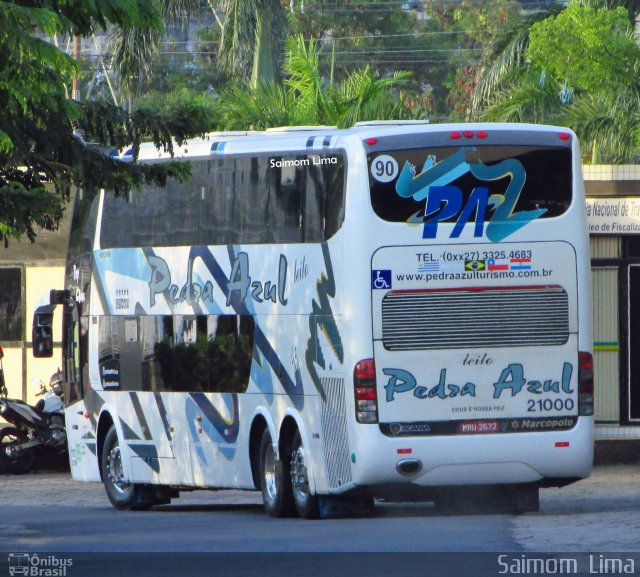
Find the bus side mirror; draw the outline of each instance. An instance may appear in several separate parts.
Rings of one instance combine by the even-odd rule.
[[[53,312],[55,305],[40,306],[35,310],[32,329],[32,345],[33,357],[38,358],[53,357]]]
[[[70,292],[68,289],[62,290],[58,290],[54,289],[50,291],[50,304],[52,305],[63,304],[67,303],[70,299]]]

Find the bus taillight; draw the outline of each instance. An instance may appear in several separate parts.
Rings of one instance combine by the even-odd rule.
[[[356,407],[356,422],[370,424],[378,422],[378,411],[375,364],[374,359],[365,359],[358,362],[354,369],[354,387]]]
[[[464,131],[452,131],[450,134],[450,138],[455,140],[459,140],[463,137],[467,139],[473,138],[474,136],[481,139],[485,139],[488,137],[488,133],[483,130],[479,130],[476,132],[469,130]]]
[[[579,352],[578,383],[578,390],[579,394],[578,405],[578,412],[580,416],[590,416],[594,414],[594,386],[593,359],[591,354],[587,352]]]

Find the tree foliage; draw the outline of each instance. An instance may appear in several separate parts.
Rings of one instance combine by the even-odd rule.
[[[274,126],[295,125],[334,125],[340,127],[351,127],[355,122],[364,120],[406,117],[410,112],[398,90],[408,80],[410,73],[398,72],[382,78],[367,68],[350,73],[345,80],[338,83],[330,83],[321,73],[319,59],[319,48],[314,40],[307,42],[299,35],[289,39],[286,50],[288,57],[283,70],[284,84],[262,83],[254,88],[250,86],[236,87],[221,96],[222,125],[229,129],[263,129]]]
[[[446,100],[449,116],[455,119],[468,120],[471,110],[471,96],[482,76],[481,71],[491,63],[497,46],[501,46],[507,37],[511,36],[524,20],[520,3],[512,0],[487,0],[481,3],[474,0],[461,0],[457,2],[433,2],[429,9],[433,19],[442,33],[439,42],[449,50],[446,65],[446,75],[442,84],[447,88]]]
[[[594,162],[628,162],[634,158],[640,145],[640,87],[636,76],[640,66],[640,52],[633,33],[633,23],[638,13],[639,3],[609,0],[573,0],[558,13],[531,24],[496,60],[474,94],[475,114],[482,119],[501,121],[525,121],[568,125],[574,129],[582,142],[583,151],[590,153]],[[634,9],[629,13],[628,5]]]
[[[201,116],[190,110],[165,114],[152,108],[131,113],[98,103],[80,103],[69,98],[70,85],[77,70],[77,63],[48,40],[53,36],[90,35],[111,25],[138,28],[142,30],[155,29],[161,26],[159,7],[155,0],[52,0],[0,1],[0,108],[3,112],[0,116],[0,238],[7,245],[10,238],[19,239],[25,235],[33,242],[37,227],[54,230],[60,221],[71,187],[97,187],[121,192],[147,181],[162,183],[170,176],[185,177],[189,167],[179,163],[150,166],[120,163],[103,153],[105,147],[133,146],[136,153],[141,141],[151,136],[158,145],[172,151],[174,136],[179,140],[202,131]]]
[[[617,91],[621,85],[632,85],[635,81],[639,52],[630,23],[627,9],[620,7],[613,9],[594,7],[578,3],[574,1],[558,14],[536,23],[531,28],[527,55],[532,67],[547,74],[558,80],[566,80],[577,89],[591,93],[612,90]]]
[[[282,43],[286,34],[286,18],[281,0],[221,0],[225,16],[221,42],[221,52],[225,68],[242,79],[251,77],[251,84],[255,87],[261,82],[271,82],[276,80],[281,60]]]

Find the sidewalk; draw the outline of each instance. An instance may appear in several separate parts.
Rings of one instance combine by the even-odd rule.
[[[640,440],[635,439],[631,440],[598,440],[595,442],[594,459],[594,464],[599,465],[632,464],[640,465]]]
[[[640,552],[640,465],[606,465],[595,467],[591,477],[560,489],[542,489],[541,494],[541,508],[540,512],[513,518],[514,538],[525,551],[536,552]]]

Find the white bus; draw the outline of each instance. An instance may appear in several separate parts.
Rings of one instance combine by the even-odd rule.
[[[470,496],[479,487],[493,488],[520,510],[537,509],[539,487],[562,486],[590,475],[593,457],[593,400],[590,265],[579,147],[575,135],[565,128],[511,124],[436,125],[414,122],[372,122],[341,130],[330,127],[281,128],[260,133],[218,134],[186,143],[175,157],[191,162],[191,179],[135,190],[124,199],[106,191],[80,191],[74,212],[64,291],[52,291],[51,306],[41,308],[34,317],[34,353],[51,354],[47,339],[53,307],[63,304],[65,393],[70,462],[73,479],[103,482],[114,507],[140,509],[167,502],[184,490],[231,488],[262,491],[266,511],[273,516],[315,517],[336,501],[417,498],[446,500],[447,488]],[[150,145],[141,147],[139,162],[163,162],[168,156]]]

